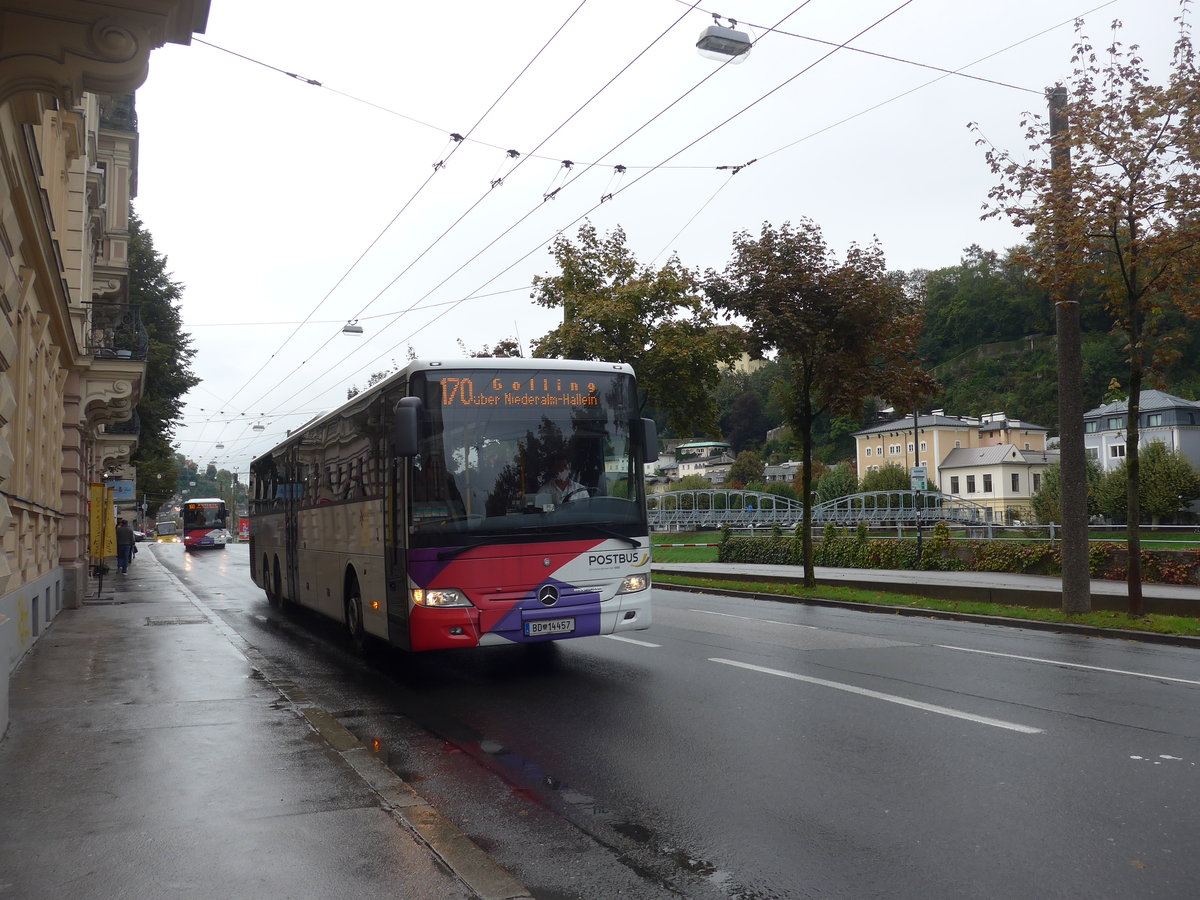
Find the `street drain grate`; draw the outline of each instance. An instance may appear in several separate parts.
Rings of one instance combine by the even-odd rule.
[[[206,617],[200,616],[194,617],[146,617],[146,624],[152,626],[190,625],[197,624],[204,624],[209,621]]]

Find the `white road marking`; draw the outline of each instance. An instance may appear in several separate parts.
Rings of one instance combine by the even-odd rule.
[[[819,627],[805,624],[782,622],[774,620],[766,620],[754,617],[748,617],[706,610],[696,609],[690,609],[691,612],[733,618],[758,623],[762,623],[817,630]]]
[[[618,635],[603,635],[603,637],[636,645],[649,648],[660,648],[661,645],[631,638]]]
[[[1043,733],[1042,729],[982,716],[875,691],[851,685],[720,658],[710,658],[709,661],[826,687],[942,715],[953,717],[976,723],[1009,730],[1025,734],[1034,734]]]
[[[949,645],[933,645],[940,648],[959,651],[1041,663],[1058,666],[1110,673],[1193,685],[1200,685],[1200,681],[1147,673],[1101,667],[1058,660],[1025,656]]]

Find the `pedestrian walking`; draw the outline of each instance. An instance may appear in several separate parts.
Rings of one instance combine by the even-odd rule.
[[[127,574],[127,570],[132,560],[132,556],[135,551],[135,538],[133,529],[125,519],[118,519],[116,531],[117,557],[117,563],[118,571],[122,574]]]

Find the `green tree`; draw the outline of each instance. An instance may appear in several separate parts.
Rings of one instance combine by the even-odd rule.
[[[1042,476],[1040,488],[1031,496],[1030,505],[1039,524],[1062,523],[1061,490],[1061,465],[1057,463],[1048,467]],[[1102,474],[1097,463],[1089,458],[1086,464],[1085,478],[1087,486],[1087,513],[1089,517],[1100,513],[1099,496]]]
[[[464,357],[473,358],[519,358],[523,356],[520,344],[515,337],[509,336],[499,341],[493,346],[483,345],[477,350],[472,351],[467,348],[465,342],[460,338],[457,343]]]
[[[933,392],[934,382],[910,356],[916,346],[921,320],[919,298],[907,290],[904,276],[888,272],[880,245],[851,246],[843,263],[836,260],[816,223],[804,219],[796,228],[786,223],[779,230],[765,223],[757,239],[744,231],[734,236],[734,257],[722,273],[707,272],[705,288],[714,305],[744,318],[759,350],[777,349],[787,377],[787,420],[801,443],[803,472],[801,495],[811,497],[814,425],[822,414],[859,415],[867,397],[884,395],[906,408]],[[801,538],[805,585],[814,586],[810,504],[806,503]]]
[[[699,475],[690,475],[682,477],[678,482],[670,484],[667,489],[668,492],[688,491],[697,490],[708,490],[712,489],[712,484],[706,477]]]
[[[796,490],[791,484],[784,482],[773,482],[762,486],[761,492],[781,497],[792,500],[796,500],[800,499]]]
[[[151,234],[136,215],[130,217],[129,272],[128,278],[130,303],[138,307],[149,338],[146,373],[142,395],[136,407],[140,428],[137,448],[131,460],[137,469],[138,490],[147,498],[150,518],[156,515],[158,507],[173,495],[178,474],[173,444],[175,431],[182,414],[183,396],[201,381],[192,371],[191,362],[195,354],[190,336],[183,331],[180,305],[184,285],[172,280],[167,269],[167,259],[155,250]]]
[[[853,468],[849,464],[839,463],[824,474],[818,481],[815,489],[817,502],[822,503],[859,492],[859,483]]]
[[[1142,448],[1141,460],[1142,464],[1138,498],[1141,518],[1156,526],[1164,519],[1174,517],[1200,497],[1200,476],[1188,458],[1180,450],[1170,451],[1162,441],[1152,441]],[[1128,486],[1129,472],[1127,458],[1105,475],[1098,486],[1097,496],[1099,512],[1115,521],[1128,521]]]
[[[697,277],[673,256],[657,272],[639,263],[625,244],[625,233],[618,227],[602,240],[591,224],[584,224],[579,231],[576,243],[561,235],[550,248],[560,271],[556,276],[534,276],[534,300],[543,307],[563,309],[564,323],[534,342],[534,357],[608,360],[633,365],[643,397],[643,408],[649,407],[665,415],[669,431],[687,437],[697,432],[715,436],[720,432],[712,394],[723,368],[739,357],[745,342],[737,328],[719,325],[714,310],[697,293]]]
[[[986,159],[1002,182],[990,192],[992,215],[1007,214],[1018,226],[1031,227],[1032,264],[1042,282],[1057,297],[1068,297],[1085,277],[1102,298],[1124,340],[1128,369],[1127,539],[1129,548],[1128,585],[1130,614],[1141,615],[1139,398],[1145,380],[1161,372],[1185,337],[1179,310],[1198,313],[1195,276],[1200,266],[1200,103],[1200,75],[1191,41],[1185,0],[1167,84],[1153,84],[1138,46],[1117,42],[1099,52],[1082,31],[1078,33],[1063,115],[1067,126],[1051,135],[1049,122],[1034,117],[1025,134],[1038,157],[1030,162],[1018,162],[1005,151],[989,149]],[[1047,164],[1046,151],[1052,139],[1059,162]]]
[[[759,394],[751,390],[747,390],[737,396],[725,413],[720,416],[719,422],[722,434],[735,453],[748,449],[761,447],[766,437],[766,421],[763,415],[763,403]]]
[[[727,479],[732,486],[747,485],[753,482],[761,482],[764,475],[765,465],[760,454],[753,451],[745,450],[738,454],[728,473]]]
[[[929,272],[926,281],[925,321],[921,337],[921,352],[935,364],[944,362],[979,345],[1015,339],[1034,332],[1050,333],[1053,326],[1045,294],[1031,283],[1019,256],[1012,251],[1003,258],[993,251],[985,251],[976,244],[965,250],[959,265]]]
[[[860,487],[860,492],[885,491],[906,491],[911,489],[911,480],[909,475],[902,466],[894,464],[887,464],[878,469],[865,473],[861,480]]]

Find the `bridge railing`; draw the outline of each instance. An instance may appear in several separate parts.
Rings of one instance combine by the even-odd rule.
[[[651,529],[661,531],[701,530],[729,526],[734,528],[779,526],[791,529],[803,519],[803,503],[784,497],[758,492],[713,489],[674,492],[652,495],[647,499]],[[928,491],[879,491],[848,495],[813,506],[813,525],[835,524],[850,527],[865,521],[869,526],[888,525],[932,525],[938,522],[962,525],[987,525],[993,521],[992,509],[954,496]]]

